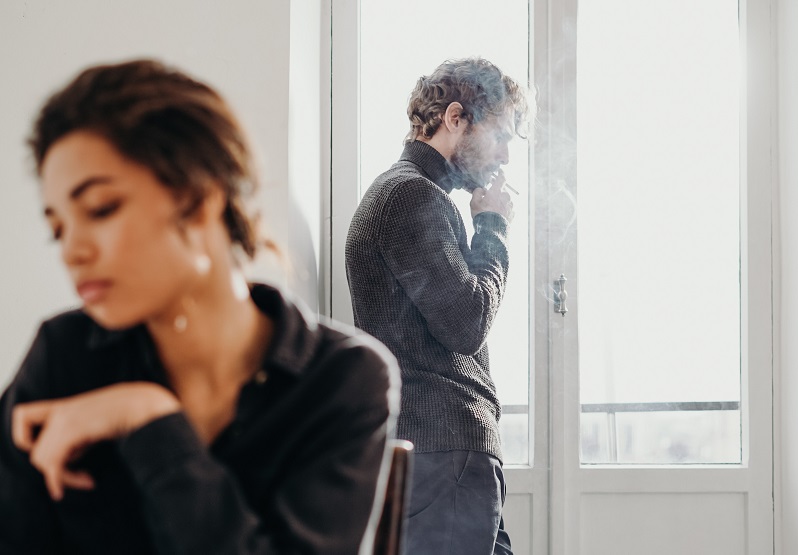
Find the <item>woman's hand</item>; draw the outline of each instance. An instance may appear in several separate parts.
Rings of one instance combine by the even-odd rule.
[[[70,397],[19,404],[14,409],[12,417],[12,438],[18,448],[29,453],[31,464],[43,474],[50,496],[57,501],[63,497],[64,488],[89,489],[94,488],[94,481],[87,472],[74,470],[68,467],[87,447],[101,441],[121,437],[157,418],[182,410],[176,396],[162,386],[148,382],[126,382],[105,387]]]

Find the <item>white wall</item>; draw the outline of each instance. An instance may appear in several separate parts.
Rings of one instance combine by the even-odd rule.
[[[781,428],[780,438],[780,490],[776,500],[781,500],[781,554],[788,555],[798,553],[798,444],[798,155],[798,53],[798,3],[793,0],[780,0],[778,7],[778,39],[779,103],[778,107],[779,133],[779,188],[777,214],[780,224],[777,234],[780,240],[780,275],[774,276],[781,292],[777,304],[780,320],[779,378],[780,386],[777,391],[780,413],[775,414]]]
[[[79,70],[91,64],[145,56],[159,58],[211,83],[229,100],[251,134],[262,167],[263,185],[259,200],[267,231],[294,259],[291,264],[300,295],[315,301],[318,240],[319,189],[318,168],[318,64],[319,26],[318,5],[313,0],[229,0],[225,2],[190,0],[139,0],[128,2],[109,2],[105,0],[1,0],[0,7],[0,149],[3,155],[0,177],[0,386],[12,376],[27,348],[41,319],[77,303],[43,221],[31,160],[24,145],[34,115],[47,96]],[[254,265],[253,276],[290,282],[274,260],[265,259]],[[288,137],[303,138],[308,160],[303,167],[295,154],[290,165]],[[311,110],[289,110],[289,71],[293,90]],[[309,229],[292,197],[301,198],[306,213],[313,216],[314,227]],[[289,58],[290,29],[296,30],[294,59]],[[291,26],[291,9],[303,18],[304,24]]]
[[[291,208],[293,213],[292,220],[303,224],[292,229],[290,242],[294,256],[292,283],[295,289],[310,306],[318,310],[322,291],[317,269],[322,255],[321,241],[323,216],[322,211],[322,191],[321,184],[326,182],[322,165],[322,148],[330,143],[322,140],[321,101],[320,97],[323,86],[323,69],[321,63],[322,39],[322,9],[319,0],[291,0],[290,15],[290,42],[289,52],[290,70],[288,87],[289,95],[288,123],[289,127],[287,140],[289,181],[292,194]]]

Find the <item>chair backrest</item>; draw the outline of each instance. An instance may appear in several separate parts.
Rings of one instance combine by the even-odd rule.
[[[382,512],[375,535],[374,555],[400,555],[404,535],[404,525],[409,498],[409,489],[412,470],[412,463],[413,443],[403,440],[390,440],[388,449],[392,448],[392,457],[385,498]]]

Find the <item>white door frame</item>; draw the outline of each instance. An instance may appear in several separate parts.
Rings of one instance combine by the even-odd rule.
[[[747,61],[745,105],[741,107],[741,268],[741,310],[742,464],[644,467],[621,466],[581,467],[579,456],[579,400],[577,328],[580,301],[573,294],[569,299],[569,312],[563,320],[550,319],[551,433],[550,554],[578,555],[592,551],[590,546],[580,545],[583,496],[595,494],[625,495],[738,493],[745,501],[746,552],[753,555],[774,553],[773,367],[771,190],[775,174],[773,151],[775,131],[772,0],[740,0],[741,42]],[[551,115],[547,131],[557,137],[576,137],[575,66],[575,45],[572,23],[576,21],[577,0],[536,0],[536,13],[546,13],[545,25],[536,25],[536,42],[545,32],[548,50],[557,53],[555,65],[552,56],[539,56],[540,70],[534,74],[546,85],[540,89]],[[576,221],[564,230],[568,253],[549,252],[550,283],[561,273],[578,280],[576,264]],[[537,184],[544,198],[551,199],[563,182],[574,199],[577,193],[575,170],[555,168],[556,178],[542,169]],[[700,304],[700,283],[696,300]]]
[[[330,224],[324,226],[329,232],[329,237],[325,237],[322,253],[326,290],[330,292],[325,303],[321,303],[323,313],[342,322],[353,324],[353,316],[345,269],[344,247],[349,225],[359,201],[360,165],[360,0],[323,0],[324,20],[330,39],[326,43],[329,51],[321,53],[323,60],[329,60],[330,108],[329,133],[322,134],[329,138],[330,166],[330,181],[326,193],[324,216]]]

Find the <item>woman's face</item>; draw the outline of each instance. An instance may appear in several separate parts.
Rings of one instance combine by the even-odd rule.
[[[177,310],[183,293],[198,279],[194,263],[198,252],[191,238],[195,236],[191,221],[179,226],[177,201],[149,169],[126,158],[104,138],[86,131],[75,131],[58,140],[49,150],[42,164],[42,192],[45,215],[60,246],[63,261],[88,314],[100,324],[113,329],[128,327],[148,320],[164,317]]]

